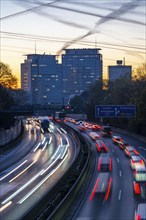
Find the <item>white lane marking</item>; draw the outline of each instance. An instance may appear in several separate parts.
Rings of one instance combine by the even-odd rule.
[[[118,200],[122,199],[121,198],[121,196],[122,190],[119,190]]]
[[[120,169],[119,174],[119,176],[122,177],[122,173]]]
[[[112,151],[113,152],[115,152],[113,148]]]
[[[118,164],[120,161],[118,157],[117,160]]]

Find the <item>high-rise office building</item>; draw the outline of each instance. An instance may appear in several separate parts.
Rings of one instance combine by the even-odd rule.
[[[36,54],[29,54],[28,56],[27,54],[27,59],[21,65],[21,88],[24,90],[28,92],[31,104],[35,104],[48,105],[48,104],[55,105],[62,105],[62,69],[61,65],[57,63],[56,56],[54,55],[48,55],[42,54],[44,55]]]
[[[109,81],[114,80],[121,78],[129,79],[130,80],[132,76],[132,66],[128,66],[124,64],[122,60],[117,60],[117,65],[112,66],[108,66],[108,77]]]
[[[102,79],[102,56],[99,52],[100,49],[65,49],[65,54],[62,55],[62,59],[63,79],[63,98],[64,104],[68,103],[70,98],[76,95],[80,95],[83,91],[87,90],[92,83],[99,79]]]

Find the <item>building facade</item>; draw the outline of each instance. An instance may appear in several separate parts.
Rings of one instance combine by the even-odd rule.
[[[99,52],[100,49],[65,49],[65,53],[62,57],[62,61],[63,79],[63,100],[64,104],[68,104],[70,99],[71,98],[76,95],[79,95],[86,90],[87,90],[92,83],[99,79],[102,79],[102,56]]]
[[[21,88],[29,93],[30,104],[53,105],[62,105],[62,66],[57,62],[56,57],[55,55],[48,55],[42,54],[44,55],[34,54],[29,54],[28,56],[27,54],[27,59],[21,65]]]
[[[123,78],[131,80],[132,74],[132,66],[128,66],[122,63],[124,62],[121,60],[117,60],[117,65],[113,66],[108,66],[108,77],[109,81],[115,80],[121,78]]]
[[[102,79],[102,56],[99,52],[100,49],[66,49],[64,54],[62,56],[62,62],[60,65],[57,61],[55,55],[51,55],[29,54],[25,60],[21,65],[21,88],[29,93],[30,104],[53,105],[67,105],[72,97],[79,95],[83,92],[89,88],[89,86],[97,80]]]

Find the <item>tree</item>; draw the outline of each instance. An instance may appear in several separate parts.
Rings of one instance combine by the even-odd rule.
[[[10,108],[10,106],[14,104],[14,99],[13,98],[11,94],[10,96],[9,90],[4,87],[0,85],[0,109],[6,109]]]
[[[12,72],[9,66],[10,65],[5,64],[1,62],[0,63],[0,85],[6,88],[11,89],[16,89],[18,86],[18,81],[16,77],[12,75]]]
[[[133,80],[140,80],[138,79],[142,80],[144,80],[142,79],[146,80],[146,63],[143,64],[137,68],[137,69],[133,71]]]

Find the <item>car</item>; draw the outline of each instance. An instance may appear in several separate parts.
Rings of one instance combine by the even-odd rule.
[[[129,146],[130,146],[127,142],[123,141],[125,142],[120,141],[118,144],[120,149],[124,149]]]
[[[77,126],[78,130],[82,131],[86,131],[88,129],[84,126],[82,125],[78,125],[80,126]]]
[[[99,131],[100,130],[100,126],[96,124],[97,125],[92,125],[92,130],[95,131]]]
[[[114,136],[113,135],[112,140],[114,144],[118,144],[119,142],[123,142],[123,139],[119,136]]]
[[[139,203],[136,211],[135,212],[135,216],[134,220],[146,220],[146,203]]]
[[[109,154],[109,153],[104,154],[106,153],[101,153],[101,154],[98,161],[98,168],[97,166],[98,171],[105,172],[113,171],[112,170],[112,159],[110,155]]]
[[[107,201],[109,197],[111,191],[112,183],[112,179],[110,175],[110,173],[106,172],[108,173],[104,173],[102,172],[100,173],[99,173],[95,184],[92,192],[90,198],[90,202],[94,197],[95,196],[100,196],[105,200],[103,201]]]
[[[111,127],[109,126],[103,126],[102,129],[102,136],[105,137],[112,137],[113,132],[112,131]]]
[[[26,120],[26,124],[32,124],[33,120],[31,118],[27,118]]]
[[[84,123],[82,121],[78,120],[74,123],[77,125],[82,125]]]
[[[100,139],[100,135],[95,132],[91,132],[90,131],[89,136],[94,140]]]
[[[127,146],[124,151],[126,155],[127,156],[131,158],[133,156],[139,155],[139,152],[132,146]]]
[[[132,157],[131,155],[130,163],[131,169],[134,170],[137,168],[138,169],[140,167],[145,167],[145,165],[144,160],[140,157],[142,156],[137,155],[133,155]]]
[[[97,150],[99,153],[104,152],[108,152],[108,148],[105,143],[101,140],[96,140],[95,145],[97,149]]]
[[[146,199],[146,169],[142,170],[135,170],[134,173],[134,180],[133,182],[134,194],[141,197],[141,198]]]

